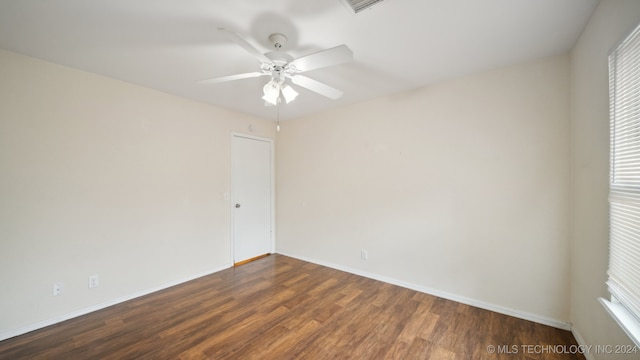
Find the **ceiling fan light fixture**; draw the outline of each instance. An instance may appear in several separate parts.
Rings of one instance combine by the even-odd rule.
[[[278,104],[280,92],[280,88],[279,84],[272,79],[272,80],[267,83],[263,88],[263,95],[262,99],[269,104],[274,105]]]
[[[298,92],[294,90],[291,86],[287,85],[285,85],[281,90],[282,94],[285,99],[285,101],[287,104],[294,100],[298,96]]]
[[[278,104],[279,98],[278,96],[272,97],[274,96],[269,96],[265,95],[261,98],[265,101],[265,105],[271,105],[275,106]]]
[[[262,99],[269,105],[278,105],[281,100],[280,95],[282,94],[283,98],[287,104],[294,100],[298,96],[298,92],[294,90],[291,86],[287,85],[283,80],[272,78],[263,88],[263,95]]]

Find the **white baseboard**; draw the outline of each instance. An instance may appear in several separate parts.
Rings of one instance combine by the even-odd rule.
[[[80,316],[118,304],[127,301],[178,285],[192,280],[215,273],[233,266],[232,264],[227,264],[220,267],[216,268],[181,279],[163,284],[159,286],[147,289],[117,298],[95,305],[49,319],[30,324],[16,329],[0,333],[0,341],[8,339],[17,336],[55,324]]]
[[[435,289],[422,286],[391,278],[335,264],[319,260],[279,251],[277,253],[290,257],[343,271],[410,289],[442,298],[491,311],[538,323],[550,326],[564,330],[571,330],[570,324],[566,322],[522,311],[512,309],[498,305],[449,293]]]
[[[588,346],[586,342],[580,333],[576,328],[572,326],[571,331],[578,344],[579,345],[584,346]],[[596,359],[592,353],[586,350],[583,354],[587,360],[596,360]]]

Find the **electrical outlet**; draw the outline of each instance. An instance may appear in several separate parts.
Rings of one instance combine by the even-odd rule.
[[[64,284],[62,283],[54,283],[53,286],[53,295],[56,296],[62,295],[64,292]]]
[[[92,275],[94,276],[90,276],[89,279],[88,285],[90,289],[93,288],[98,287],[99,285],[99,276],[97,275]]]
[[[364,260],[368,260],[368,251],[365,249],[361,249],[361,259]]]

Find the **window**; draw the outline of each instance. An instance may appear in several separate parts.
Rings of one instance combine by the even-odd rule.
[[[610,242],[608,279],[607,283],[611,296],[611,301],[600,299],[610,313],[634,341],[640,347],[640,27],[638,27],[609,55],[610,127],[610,142],[611,146],[610,161]]]

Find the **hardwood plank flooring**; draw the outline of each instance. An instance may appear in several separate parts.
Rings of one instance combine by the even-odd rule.
[[[400,287],[279,255],[272,255],[241,266],[229,269],[20,336],[0,342],[0,359],[177,359],[181,360],[254,359],[485,359],[533,360],[544,359],[585,359],[582,355],[558,351],[577,344],[570,332],[461,304]],[[493,354],[486,349],[491,346],[503,346]],[[523,345],[539,346],[527,349]]]

